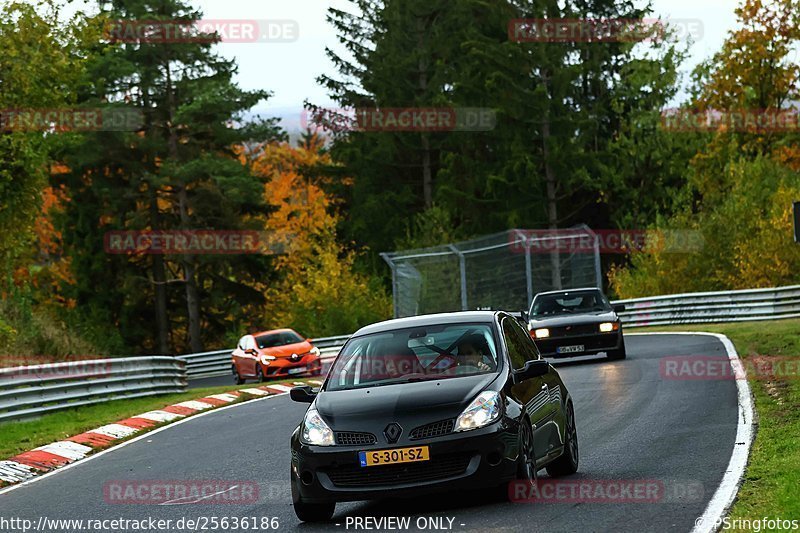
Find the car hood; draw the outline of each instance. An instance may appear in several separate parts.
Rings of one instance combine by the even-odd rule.
[[[544,318],[532,318],[530,321],[531,328],[552,327],[556,327],[569,325],[576,326],[574,325],[592,324],[617,321],[618,317],[614,311],[600,311],[591,313],[575,314],[567,314]]]
[[[387,423],[393,421],[412,425],[457,417],[477,395],[488,387],[499,376],[495,373],[472,376],[468,376],[359,389],[321,392],[315,400],[315,407],[334,430],[367,431],[381,431]]]
[[[259,353],[263,355],[269,355],[280,358],[286,358],[291,357],[292,354],[302,355],[310,351],[314,347],[309,341],[302,341],[302,342],[286,345],[274,347],[270,347],[259,349]]]

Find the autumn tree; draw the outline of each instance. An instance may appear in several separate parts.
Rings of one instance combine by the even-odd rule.
[[[273,209],[263,224],[278,255],[278,278],[275,282],[258,285],[265,295],[266,306],[255,315],[261,320],[260,326],[293,327],[305,335],[322,336],[354,331],[365,324],[386,318],[390,315],[391,299],[378,279],[357,271],[355,250],[338,241],[336,229],[340,219],[338,200],[326,192],[325,186],[332,179],[329,170],[334,165],[329,154],[324,150],[322,138],[312,134],[296,147],[283,143],[271,143],[258,147],[251,160],[253,172],[264,179],[264,199]],[[346,178],[337,183],[349,184],[350,180]]]

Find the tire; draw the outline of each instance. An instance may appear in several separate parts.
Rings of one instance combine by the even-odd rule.
[[[236,368],[235,365],[232,365],[232,371],[235,383],[235,384],[240,385],[244,384],[245,380],[241,377]]]
[[[574,414],[574,409],[571,402],[567,404],[566,420],[566,439],[564,453],[558,458],[546,466],[547,473],[553,477],[559,477],[569,475],[575,473],[578,469],[579,457],[578,440]]]
[[[536,483],[537,477],[537,469],[535,463],[535,453],[533,445],[533,432],[530,423],[527,419],[526,415],[522,415],[526,417],[520,425],[520,450],[515,478],[511,483],[515,485],[506,484],[502,485],[500,489],[504,499],[511,502],[515,502],[516,498],[515,494],[519,492],[517,484],[526,483],[525,493],[529,494],[531,490]]]
[[[624,340],[623,338],[619,349],[609,351],[607,354],[607,360],[622,360],[626,359],[626,350]]]
[[[261,364],[260,363],[256,363],[256,377],[257,381],[262,383],[266,381]]]
[[[302,502],[293,502],[293,507],[297,518],[304,522],[325,522],[331,519],[335,510],[335,503],[329,503],[317,504],[307,503],[300,501]]]

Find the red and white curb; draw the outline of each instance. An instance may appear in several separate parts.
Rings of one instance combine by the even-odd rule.
[[[79,461],[98,451],[108,449],[133,436],[201,412],[228,405],[241,398],[243,393],[254,398],[287,393],[292,387],[275,384],[212,395],[194,400],[186,401],[164,407],[163,409],[150,411],[110,424],[105,425],[65,439],[21,453],[7,460],[0,461],[0,487],[21,483]],[[322,385],[320,381],[308,380],[294,384]]]

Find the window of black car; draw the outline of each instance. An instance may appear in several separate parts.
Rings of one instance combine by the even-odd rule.
[[[532,316],[540,316],[611,311],[611,306],[605,297],[601,292],[592,290],[593,291],[566,291],[561,293],[543,294],[537,295],[534,299],[530,314]]]
[[[540,359],[540,353],[529,332],[521,325],[519,321],[515,321],[513,326],[521,340],[523,344],[525,358],[526,360]]]
[[[278,332],[255,337],[257,345],[260,349],[283,346],[303,342],[304,339],[296,333],[292,331],[287,331],[283,332]]]
[[[334,391],[437,379],[448,379],[495,372],[497,368],[497,343],[490,324],[461,324],[430,325],[362,336],[351,339],[337,358],[329,373],[326,390]]]
[[[535,348],[531,346],[529,341],[525,338],[526,334],[514,317],[505,317],[502,322],[502,329],[512,366],[514,370],[522,369],[526,361],[539,358]]]

